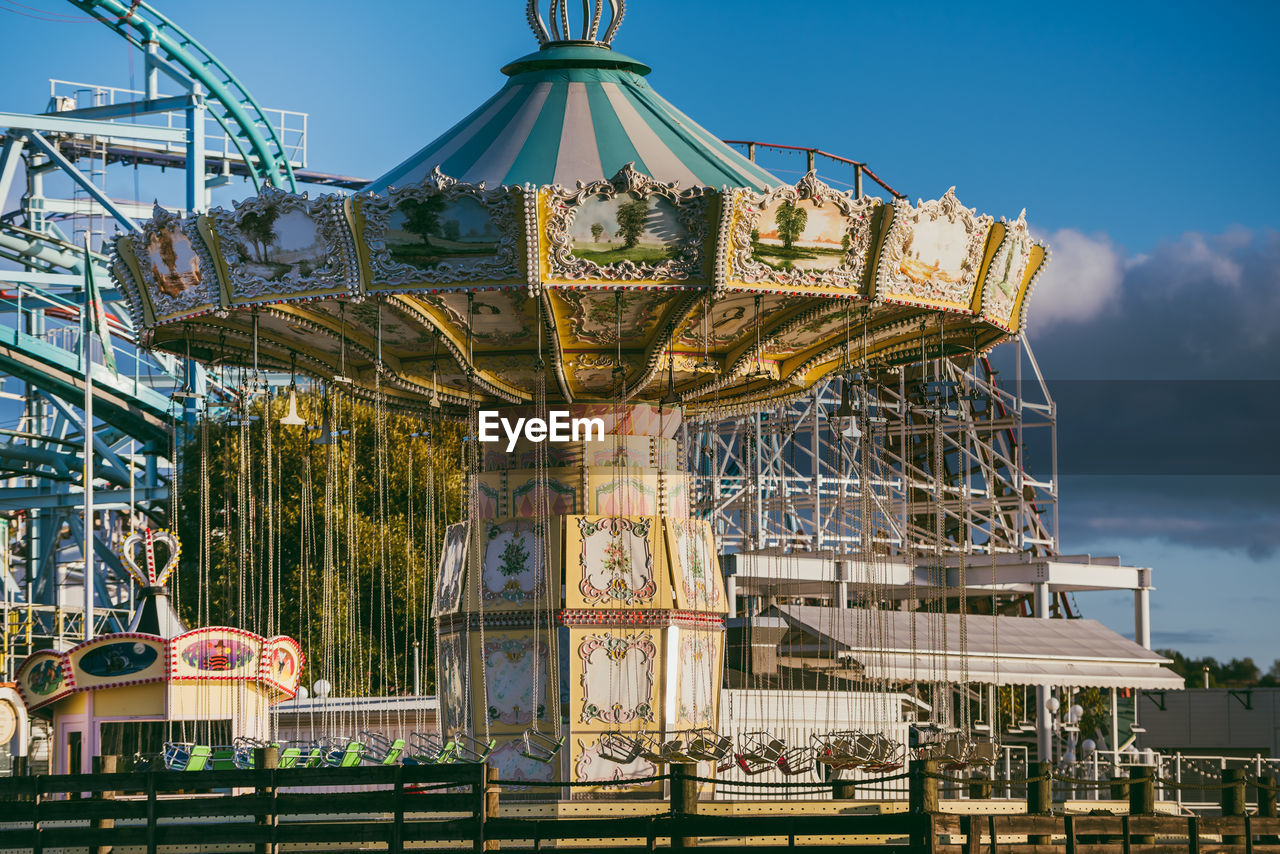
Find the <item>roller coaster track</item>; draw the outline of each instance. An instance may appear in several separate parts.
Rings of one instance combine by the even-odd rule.
[[[249,166],[249,174],[259,191],[264,183],[292,191],[296,189],[293,171],[280,139],[259,106],[235,77],[201,44],[148,3],[117,0],[68,0],[71,4],[94,18],[143,51],[154,44],[167,60],[180,66],[192,80],[201,84],[211,97],[210,110]]]

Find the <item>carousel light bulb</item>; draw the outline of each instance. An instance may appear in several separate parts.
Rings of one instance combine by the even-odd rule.
[[[1083,716],[1083,707],[1079,704],[1073,704],[1070,708],[1070,714],[1073,722],[1078,722]]]
[[[310,695],[308,689],[304,686],[300,685],[297,689],[295,696],[295,701],[302,701],[308,699]]]
[[[1081,754],[1082,758],[1088,758],[1095,750],[1097,746],[1095,741],[1092,739],[1084,739],[1081,744]]]
[[[316,697],[320,698],[324,698],[328,696],[332,688],[331,684],[328,680],[320,679],[315,682],[313,686],[313,690]]]
[[[280,425],[291,426],[304,426],[306,422],[298,415],[297,406],[296,390],[291,386],[289,393],[288,409],[286,415],[279,420]]]
[[[1057,697],[1050,696],[1045,705],[1047,710],[1052,714],[1056,714],[1061,707],[1061,703]]]

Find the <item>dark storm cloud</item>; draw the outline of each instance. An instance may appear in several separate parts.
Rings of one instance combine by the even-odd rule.
[[[1237,549],[1261,561],[1280,551],[1280,288],[1280,231],[1233,229],[1218,235],[1189,234],[1154,248],[1148,255],[1127,258],[1107,239],[1066,231],[1048,237],[1051,246],[1060,247],[1030,308],[1030,340],[1059,410],[1059,469],[1064,478],[1060,508],[1064,542],[1083,535],[1152,538],[1196,547]],[[1042,472],[1046,463],[1044,441],[1028,440]]]

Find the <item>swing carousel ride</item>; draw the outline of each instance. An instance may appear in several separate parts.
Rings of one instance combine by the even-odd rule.
[[[478,437],[483,412],[535,425],[556,410],[604,428],[555,443],[533,425],[513,444],[467,441],[463,520],[444,531],[432,610],[440,720],[436,736],[416,736],[404,753],[418,761],[490,761],[507,777],[620,785],[678,760],[740,773],[892,769],[903,764],[908,745],[870,728],[853,728],[848,710],[832,711],[829,730],[803,743],[766,731],[731,733],[720,718],[728,601],[711,521],[690,510],[699,427],[785,405],[833,376],[841,383],[841,402],[829,416],[852,475],[869,485],[882,473],[881,384],[909,369],[941,403],[957,390],[926,367],[951,356],[978,357],[1023,329],[1029,294],[1048,257],[1023,218],[995,220],[963,206],[953,192],[918,204],[834,190],[812,172],[789,185],[719,140],[650,88],[646,64],[611,49],[624,12],[624,0],[586,4],[580,20],[559,0],[547,14],[532,0],[526,13],[540,49],[505,65],[506,85],[448,132],[353,196],[297,194],[270,187],[233,207],[182,218],[159,209],[140,232],[116,239],[113,271],[146,346],[206,362],[309,374],[333,401],[346,396],[465,425],[468,438]],[[866,488],[830,511],[850,514],[855,546],[845,559],[863,564],[870,579],[886,558],[884,509]],[[967,718],[938,703],[935,743],[919,747],[958,765],[991,760]],[[889,623],[871,588],[859,629],[870,646],[888,644]],[[845,673],[840,686],[880,692],[922,675],[878,682]],[[321,442],[340,434],[327,404]]]

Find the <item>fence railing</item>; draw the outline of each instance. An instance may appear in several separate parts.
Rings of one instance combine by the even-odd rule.
[[[1199,851],[1204,840],[1216,851],[1280,851],[1280,818],[1275,818],[1275,782],[1254,781],[1260,792],[1257,814],[1244,810],[1244,772],[1229,772],[1220,817],[1155,815],[1155,778],[1150,768],[1134,772],[1127,815],[1051,815],[1054,770],[1038,762],[1027,779],[1026,814],[984,813],[978,805],[972,814],[943,813],[938,797],[940,784],[955,781],[934,762],[915,762],[906,774],[910,796],[906,812],[778,810],[737,814],[713,803],[700,804],[696,765],[676,765],[651,780],[669,783],[668,811],[656,814],[601,813],[586,817],[501,815],[499,797],[504,788],[532,785],[527,781],[503,781],[492,768],[475,764],[277,769],[274,748],[257,753],[254,769],[226,771],[102,773],[0,778],[0,849],[44,850],[80,846],[96,853],[114,845],[143,848],[150,854],[168,845],[184,849],[213,844],[277,854],[283,846],[308,845],[307,850],[346,851],[369,846],[387,850],[538,850],[551,841],[557,851],[580,850],[586,840],[595,850],[630,851],[689,848],[699,842],[844,851],[851,837],[877,837],[882,841],[858,847],[868,851],[980,851],[986,845],[1030,852],[1061,844],[1069,852],[1094,844],[1096,851],[1128,851],[1161,838],[1163,850]],[[325,786],[350,786],[353,782],[372,787],[366,792],[325,792]],[[835,797],[846,801],[852,793],[839,780],[833,783]],[[583,784],[550,783],[552,789]]]

